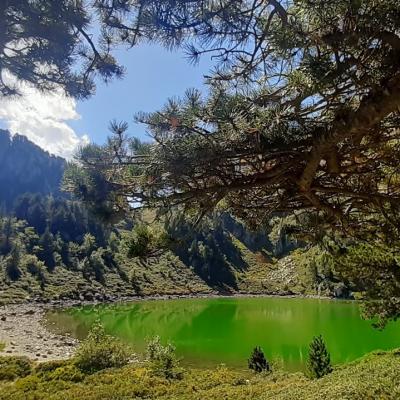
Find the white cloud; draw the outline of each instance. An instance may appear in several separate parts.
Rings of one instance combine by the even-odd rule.
[[[18,133],[27,136],[30,140],[51,153],[70,159],[78,146],[89,142],[89,137],[86,135],[79,135],[68,125],[68,121],[81,119],[76,109],[76,101],[65,96],[61,90],[56,90],[51,93],[42,93],[32,87],[25,85],[20,85],[20,89],[22,96],[10,99],[0,98],[0,118],[12,134]]]

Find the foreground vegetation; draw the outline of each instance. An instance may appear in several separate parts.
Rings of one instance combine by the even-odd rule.
[[[210,400],[233,399],[241,400],[272,399],[303,399],[348,400],[398,399],[400,395],[400,385],[398,379],[398,371],[400,367],[400,350],[389,352],[375,352],[349,364],[337,367],[332,373],[318,380],[310,380],[301,373],[290,373],[279,371],[263,374],[230,370],[222,366],[212,370],[189,369],[184,371],[181,379],[169,379],[153,373],[150,365],[133,363],[121,368],[111,368],[92,374],[83,373],[72,361],[62,362],[48,362],[37,365],[31,364],[28,372],[25,364],[16,369],[21,376],[4,379],[4,370],[11,367],[11,361],[0,363],[0,395],[0,400],[20,400],[24,399],[47,400],[75,400],[79,399],[94,400],[159,399],[183,400],[188,399]]]

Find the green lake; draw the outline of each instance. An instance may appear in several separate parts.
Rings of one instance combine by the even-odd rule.
[[[213,366],[223,363],[234,368],[246,368],[247,359],[251,351],[256,345],[260,345],[269,359],[280,360],[286,369],[299,370],[303,368],[307,355],[308,345],[314,335],[322,334],[326,342],[334,364],[351,361],[371,351],[379,349],[386,350],[400,347],[400,323],[391,323],[382,331],[373,328],[370,321],[363,320],[360,316],[357,303],[353,302],[313,299],[261,297],[246,298],[232,298],[188,299],[140,301],[132,303],[78,307],[47,313],[48,325],[55,332],[67,332],[80,339],[84,338],[93,322],[99,318],[107,332],[112,334],[131,344],[136,352],[140,353],[144,352],[146,340],[152,336],[159,335],[163,341],[171,341],[176,347],[183,364],[199,367]]]

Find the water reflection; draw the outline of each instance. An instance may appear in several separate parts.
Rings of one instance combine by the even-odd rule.
[[[78,338],[85,337],[91,325],[96,319],[100,319],[108,332],[113,334],[130,344],[139,352],[143,352],[147,338],[159,334],[163,340],[172,340],[177,347],[178,354],[183,357],[186,364],[202,366],[211,366],[222,362],[235,367],[245,367],[247,358],[255,345],[261,345],[268,357],[282,359],[286,368],[293,370],[301,369],[307,355],[308,344],[313,336],[321,333],[325,338],[334,363],[349,361],[375,349],[388,349],[400,346],[400,324],[391,323],[383,332],[373,329],[370,322],[360,319],[357,303],[309,299],[247,298],[234,298],[226,299],[194,299],[140,302],[122,305],[106,305],[76,308],[48,314],[48,320],[53,329],[69,333]]]

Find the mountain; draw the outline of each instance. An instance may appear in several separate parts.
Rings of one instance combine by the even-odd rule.
[[[63,158],[51,155],[30,141],[24,136],[16,134],[12,136],[8,131],[0,129],[0,205],[8,211],[17,197],[25,193],[38,193],[44,195],[65,196],[60,190],[60,184],[63,174],[66,162]]]
[[[72,200],[60,191],[60,187],[66,160],[49,154],[23,136],[17,135],[12,136],[6,131],[0,129],[0,204],[4,214],[0,218],[0,304],[28,299],[48,300],[59,299],[104,299],[138,295],[182,295],[214,292],[272,294],[332,292],[332,282],[323,278],[322,284],[317,272],[297,257],[297,263],[290,258],[279,260],[273,257],[286,254],[293,249],[293,244],[284,240],[280,246],[273,245],[269,239],[267,230],[253,232],[226,213],[206,217],[196,229],[188,223],[186,216],[176,213],[166,221],[155,223],[152,215],[142,215],[142,219],[122,221],[118,226],[107,226],[101,223],[78,201]]]

